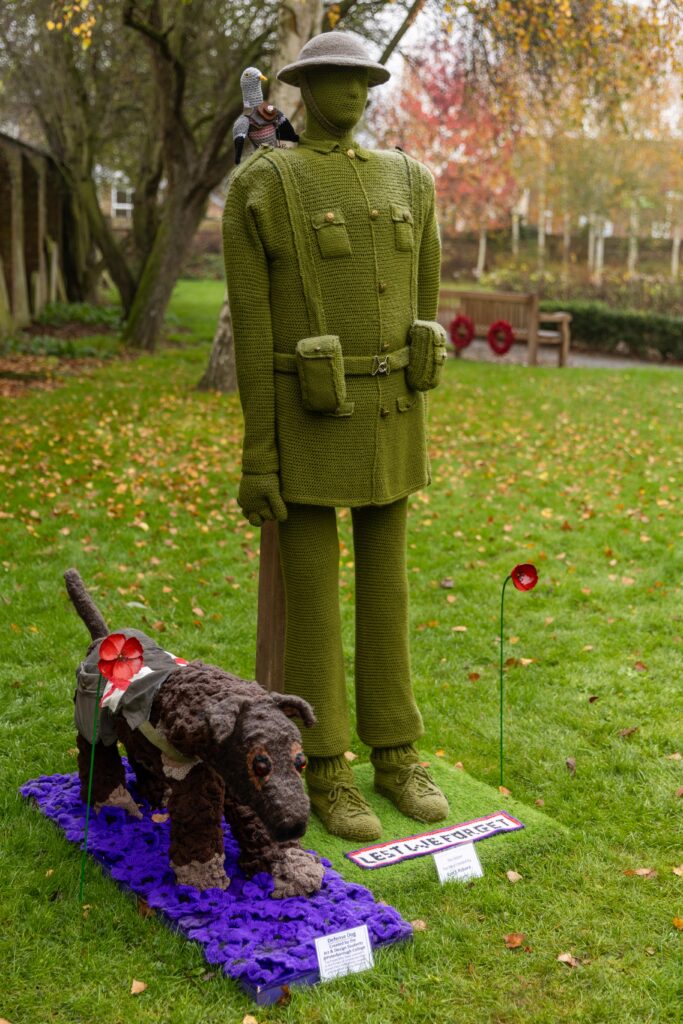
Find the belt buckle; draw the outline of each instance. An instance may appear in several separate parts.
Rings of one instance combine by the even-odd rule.
[[[370,375],[383,375],[381,376],[389,375],[391,369],[388,356],[382,357],[375,355],[374,358],[374,365]]]

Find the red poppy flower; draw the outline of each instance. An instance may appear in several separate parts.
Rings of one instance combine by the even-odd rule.
[[[449,330],[451,341],[457,350],[462,350],[470,344],[475,335],[475,325],[471,318],[462,313],[454,318],[450,325]]]
[[[104,639],[100,644],[98,667],[101,674],[113,684],[115,688],[125,689],[130,681],[143,667],[143,649],[139,640],[134,637],[127,638],[122,634],[112,634]]]
[[[501,320],[492,324],[489,329],[487,337],[488,342],[492,350],[498,355],[503,355],[507,353],[514,343],[515,339],[514,333],[511,325],[507,321]]]
[[[525,563],[516,566],[512,571],[511,578],[514,585],[518,590],[524,591],[528,591],[534,588],[538,581],[538,573],[534,565],[529,563]]]

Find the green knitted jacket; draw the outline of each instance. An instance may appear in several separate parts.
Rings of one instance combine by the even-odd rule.
[[[334,416],[304,410],[297,373],[275,371],[274,353],[294,354],[298,340],[322,334],[339,335],[344,356],[382,356],[405,347],[412,322],[436,318],[440,275],[440,244],[435,216],[433,179],[425,166],[399,152],[368,151],[357,145],[343,150],[337,141],[308,140],[304,134],[297,149],[261,149],[235,170],[230,182],[223,219],[224,256],[233,326],[239,387],[245,422],[242,470],[249,474],[279,473],[282,498],[288,502],[336,506],[387,504],[429,483],[424,395],[408,389],[403,368],[386,375],[351,376],[345,380],[352,415]],[[294,231],[309,248],[304,259],[297,250]]]

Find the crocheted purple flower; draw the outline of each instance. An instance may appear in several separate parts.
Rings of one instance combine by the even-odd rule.
[[[184,935],[202,945],[207,962],[218,965],[227,976],[255,986],[288,984],[317,972],[315,937],[366,922],[373,945],[411,936],[411,928],[394,909],[375,902],[371,893],[361,885],[347,883],[322,859],[327,868],[322,889],[316,896],[273,900],[273,877],[262,872],[247,880],[238,866],[239,851],[228,827],[224,826],[226,866],[231,882],[228,890],[210,889],[202,892],[190,886],[177,885],[168,861],[169,824],[151,822],[149,806],[143,806],[144,820],[132,820],[121,809],[107,808],[91,819],[90,852],[121,886],[143,896],[149,905]],[[22,786],[22,795],[35,800],[45,815],[58,823],[73,842],[82,842],[85,806],[80,799],[78,778],[74,775],[43,776]],[[135,777],[125,764],[127,785],[134,792]]]

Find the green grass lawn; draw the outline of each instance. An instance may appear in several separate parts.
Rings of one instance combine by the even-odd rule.
[[[432,488],[411,498],[410,557],[414,682],[427,727],[422,747],[451,787],[453,822],[469,807],[469,779],[459,808],[457,761],[480,782],[498,785],[497,644],[500,586],[516,562],[533,561],[541,576],[533,593],[506,593],[507,715],[507,784],[518,811],[560,826],[516,842],[506,836],[479,844],[486,876],[472,884],[441,887],[428,862],[361,874],[349,864],[344,871],[393,903],[407,919],[426,922],[411,945],[378,952],[375,971],[294,993],[290,1006],[255,1009],[232,981],[208,974],[199,948],[137,913],[135,903],[91,866],[85,896],[91,908],[85,921],[78,901],[79,855],[55,827],[17,797],[17,786],[38,774],[75,770],[72,704],[74,669],[86,646],[86,632],[68,603],[60,574],[78,565],[112,626],[131,625],[162,636],[168,649],[253,674],[259,532],[242,520],[235,499],[239,472],[241,420],[238,398],[196,392],[223,289],[219,282],[180,282],[174,299],[172,325],[183,345],[138,360],[109,363],[89,379],[72,379],[57,391],[4,401],[0,406],[0,690],[2,697],[0,888],[0,1015],[15,1024],[222,1024],[252,1013],[260,1021],[386,1024],[393,1021],[573,1024],[680,1022],[683,1002],[683,934],[673,923],[683,916],[683,879],[672,871],[683,862],[683,761],[670,758],[683,750],[683,497],[683,375],[678,371],[587,371],[451,362],[431,404]],[[342,514],[342,603],[351,659],[353,560],[348,515]],[[507,950],[504,935],[524,932],[523,948]],[[144,995],[129,995],[132,978],[148,983]],[[566,951],[581,961],[574,969],[556,960]],[[640,867],[656,870],[654,878],[624,873]],[[510,868],[524,876],[514,885],[505,876]]]

